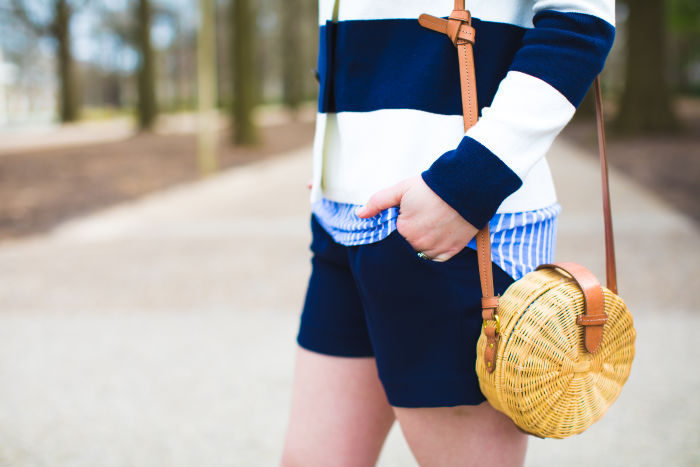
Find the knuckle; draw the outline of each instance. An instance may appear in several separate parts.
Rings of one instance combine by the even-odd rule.
[[[417,240],[414,231],[413,227],[411,223],[405,219],[402,219],[400,215],[398,219],[397,217],[396,227],[400,235],[406,239],[412,246],[416,247]]]
[[[406,236],[408,232],[409,225],[408,225],[406,220],[404,216],[399,215],[396,221],[396,225],[397,229],[402,236],[406,237]]]

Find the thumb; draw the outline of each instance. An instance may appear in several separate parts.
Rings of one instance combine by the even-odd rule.
[[[407,190],[407,186],[403,181],[391,187],[387,188],[375,193],[368,201],[365,205],[356,210],[356,216],[363,218],[368,218],[376,215],[387,208],[400,205],[401,200],[404,194]]]

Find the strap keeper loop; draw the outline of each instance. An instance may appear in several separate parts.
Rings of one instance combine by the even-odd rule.
[[[604,325],[607,321],[607,316],[605,315],[585,316],[587,315],[578,315],[576,320],[577,324],[585,326],[597,326]]]

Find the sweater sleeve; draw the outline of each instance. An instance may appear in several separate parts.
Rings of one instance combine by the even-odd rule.
[[[614,0],[543,0],[534,2],[533,27],[525,32],[520,46],[506,75],[500,83],[491,105],[482,109],[479,121],[467,131],[457,148],[442,155],[421,175],[430,188],[474,226],[480,228],[487,224],[505,198],[517,190],[530,169],[547,153],[554,139],[570,120],[597,75],[601,71],[614,39]]]

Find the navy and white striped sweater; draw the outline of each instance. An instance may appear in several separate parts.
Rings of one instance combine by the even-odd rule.
[[[416,18],[422,13],[445,17],[452,11],[453,0],[340,0],[337,23],[332,22],[334,0],[319,0],[320,33],[319,64],[320,91],[315,140],[311,203],[324,198],[343,203],[364,204],[373,193],[418,173],[437,194],[477,228],[481,228],[497,213],[522,212],[545,208],[557,202],[554,186],[545,156],[555,137],[568,123],[596,75],[600,72],[614,39],[614,0],[467,0],[476,33],[474,51],[480,120],[464,134],[456,48],[446,36],[420,27]]]

